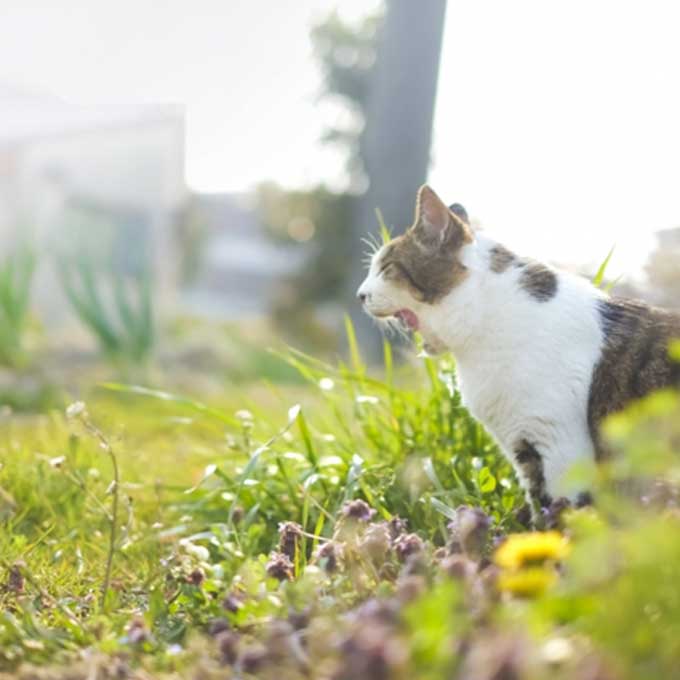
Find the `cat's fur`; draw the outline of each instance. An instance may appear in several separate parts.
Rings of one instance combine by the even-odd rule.
[[[377,250],[358,295],[368,313],[377,318],[396,318],[421,333],[431,352],[450,350],[456,358],[460,392],[471,413],[486,426],[513,464],[534,505],[545,505],[562,494],[574,498],[581,489],[569,488],[565,474],[577,460],[602,458],[606,455],[597,430],[603,417],[657,388],[680,385],[680,366],[669,359],[668,343],[680,334],[680,316],[635,302],[611,298],[584,279],[520,257],[482,233],[473,233],[464,209],[457,204],[448,208],[428,186],[418,192],[415,222],[408,231]]]

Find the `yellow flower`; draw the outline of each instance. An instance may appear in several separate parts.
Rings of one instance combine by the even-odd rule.
[[[555,583],[557,579],[557,575],[554,569],[541,567],[531,567],[517,571],[504,571],[500,573],[497,579],[497,586],[500,590],[508,592],[520,597],[530,597],[540,595]]]
[[[510,535],[507,539],[496,551],[494,555],[494,562],[502,568],[514,570],[529,565],[540,565],[547,561],[557,561],[562,559],[569,553],[569,545],[567,539],[557,531],[549,531],[545,532],[535,532]]]

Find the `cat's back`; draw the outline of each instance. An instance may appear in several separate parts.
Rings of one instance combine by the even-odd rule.
[[[663,309],[650,306],[638,301],[621,298],[604,298],[598,301],[598,312],[604,335],[600,358],[595,368],[590,393],[588,415],[594,440],[598,441],[597,427],[606,415],[623,409],[632,401],[643,397],[656,390],[671,387],[680,387],[680,364],[672,360],[668,349],[673,339],[680,339],[680,314]]]

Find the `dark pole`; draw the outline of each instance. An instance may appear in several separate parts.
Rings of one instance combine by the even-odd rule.
[[[377,233],[376,208],[380,210],[388,227],[399,232],[412,223],[416,190],[426,180],[429,162],[435,101],[446,4],[446,0],[427,0],[420,2],[405,0],[387,0],[385,18],[379,42],[376,65],[368,96],[365,130],[362,139],[362,156],[370,184],[368,191],[356,201],[352,226],[353,254],[350,275],[350,293],[352,297],[365,274],[360,255],[364,249],[361,240],[368,232]],[[380,335],[374,324],[361,310],[356,300],[351,299],[350,307],[358,338],[366,359],[373,360],[380,355]]]

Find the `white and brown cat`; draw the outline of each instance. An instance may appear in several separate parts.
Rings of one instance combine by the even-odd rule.
[[[357,293],[367,312],[378,319],[396,318],[411,329],[420,331],[430,352],[451,351],[455,356],[463,403],[494,437],[513,465],[534,506],[545,506],[558,496],[576,497],[579,489],[570,488],[566,473],[577,460],[603,458],[606,454],[597,430],[603,417],[658,388],[680,385],[680,365],[671,361],[667,349],[672,338],[680,336],[680,315],[638,303],[609,297],[584,279],[516,255],[485,234],[472,231],[465,211],[459,204],[449,207],[426,185],[418,193],[414,225],[374,253],[368,274]]]

